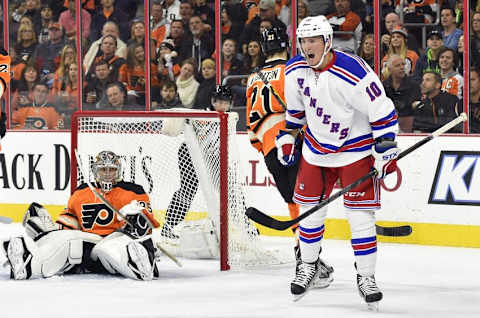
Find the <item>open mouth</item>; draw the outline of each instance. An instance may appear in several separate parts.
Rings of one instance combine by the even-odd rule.
[[[307,56],[309,59],[313,59],[315,56],[316,55],[312,53],[308,53],[310,54],[307,54]]]

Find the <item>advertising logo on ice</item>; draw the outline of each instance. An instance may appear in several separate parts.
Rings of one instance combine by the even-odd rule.
[[[460,151],[441,151],[435,176],[429,198],[429,204],[460,205],[476,205],[480,206],[480,152]]]

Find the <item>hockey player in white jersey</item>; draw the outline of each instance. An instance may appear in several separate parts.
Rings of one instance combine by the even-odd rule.
[[[276,140],[279,160],[286,165],[296,159],[294,143],[299,130],[306,124],[305,135],[294,194],[294,202],[300,204],[300,214],[329,197],[338,178],[345,187],[375,168],[377,175],[344,195],[344,205],[351,232],[351,242],[354,253],[358,289],[362,298],[374,309],[383,296],[375,282],[376,250],[375,211],[380,208],[380,194],[379,179],[396,169],[396,158],[399,152],[394,141],[398,130],[397,117],[392,101],[386,97],[384,89],[379,79],[367,63],[357,56],[331,49],[333,31],[325,16],[306,17],[297,28],[297,37],[301,53],[287,62],[285,70],[285,95],[287,107],[286,131],[281,131]],[[324,230],[324,222],[327,211],[326,206],[300,222],[299,232],[302,263],[300,270],[291,284],[291,292],[296,300],[305,295],[318,274],[319,256]]]

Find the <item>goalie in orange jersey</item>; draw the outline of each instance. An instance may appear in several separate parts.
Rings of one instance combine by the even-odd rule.
[[[10,82],[10,65],[11,61],[10,57],[6,51],[2,48],[0,48],[0,97],[2,97],[7,88],[8,83]],[[5,136],[6,132],[6,115],[4,112],[0,112],[0,141]],[[0,151],[1,149],[1,143],[0,145]]]
[[[288,148],[287,144],[283,147],[276,145],[278,137],[285,133],[285,113],[284,92],[285,66],[288,56],[288,37],[283,29],[275,27],[266,30],[262,33],[261,42],[262,50],[266,57],[265,66],[257,72],[250,75],[247,82],[247,89],[246,93],[247,105],[246,113],[248,134],[253,147],[263,154],[266,166],[271,174],[282,197],[288,206],[291,219],[298,217],[299,213],[299,206],[293,202],[293,195],[295,186],[299,160],[290,165],[285,165],[280,162],[284,159],[276,148],[281,147],[285,156],[296,153],[298,157],[301,151],[301,135],[297,138],[293,147]],[[328,287],[333,280],[333,268],[322,260],[320,260],[321,267],[319,276],[314,283],[314,287],[323,288]],[[291,228],[296,236],[296,244],[294,250],[298,268],[301,263],[301,258],[298,240],[296,233],[298,225]]]
[[[155,227],[159,226],[158,222],[154,219],[148,196],[140,185],[122,181],[122,171],[119,157],[111,151],[102,151],[97,156],[92,168],[96,181],[95,187],[112,206],[123,214],[134,227],[130,226],[114,211],[98,199],[86,184],[81,184],[71,195],[67,208],[54,223],[47,210],[37,203],[32,203],[23,219],[23,224],[29,237],[15,237],[1,244],[4,250],[11,268],[11,277],[17,280],[28,279],[32,277],[49,277],[60,274],[88,272],[118,274],[134,279],[143,280],[151,280],[158,277],[157,258],[156,248],[152,240],[150,223]]]

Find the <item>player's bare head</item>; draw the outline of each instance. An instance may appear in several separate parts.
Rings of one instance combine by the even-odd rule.
[[[216,90],[212,96],[212,101],[211,99],[212,106],[215,111],[224,112],[229,112],[233,104],[233,96],[230,87],[225,85],[217,85]]]
[[[111,191],[113,187],[117,182],[121,180],[122,174],[121,163],[118,156],[114,152],[110,151],[101,151],[96,157],[95,161],[93,164],[92,168],[96,182],[100,185],[101,189],[105,192]]]
[[[328,54],[332,47],[333,35],[333,29],[324,15],[317,15],[319,16],[308,17],[302,20],[297,29],[297,37],[301,53],[305,58],[307,62],[311,67],[316,68],[322,67],[325,61],[325,56]]]

